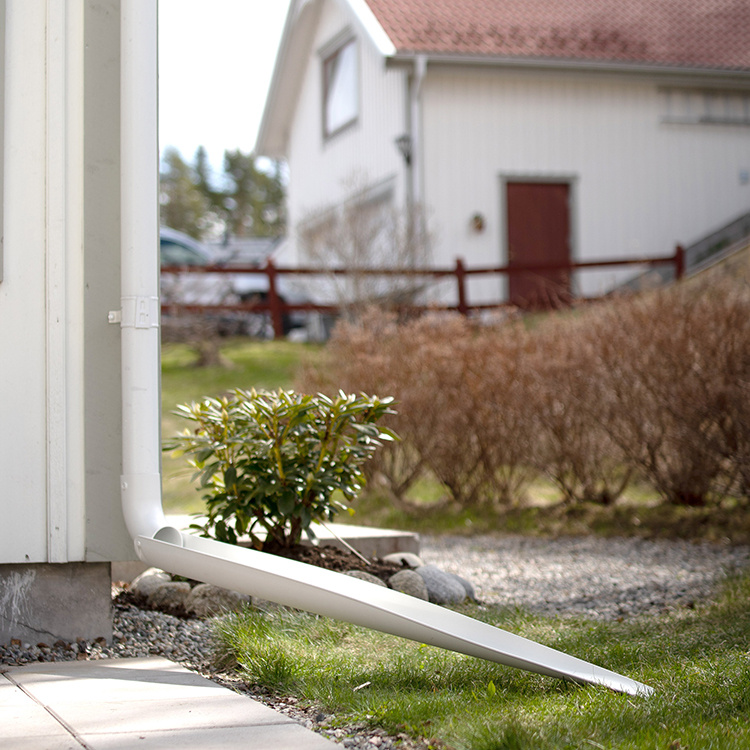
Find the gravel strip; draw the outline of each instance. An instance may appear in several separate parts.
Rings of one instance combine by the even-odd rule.
[[[524,608],[538,613],[565,616],[582,616],[602,620],[614,620],[643,615],[653,615],[684,607],[690,607],[713,596],[719,583],[727,574],[750,565],[750,547],[701,544],[679,541],[584,537],[548,540],[516,536],[500,537],[486,536],[470,537],[422,537],[422,559],[473,582],[479,600],[486,604]]]
[[[517,537],[446,537],[422,537],[422,559],[472,581],[479,599],[487,605],[519,607],[544,614],[611,620],[658,614],[711,599],[722,579],[732,572],[750,565],[750,546],[735,547],[672,541],[651,541],[632,539],[567,538],[552,540]],[[17,643],[0,647],[0,664],[16,665],[38,661],[163,656],[269,706],[351,750],[425,750],[429,743],[402,735],[392,736],[361,726],[337,727],[336,717],[323,714],[319,709],[301,707],[295,698],[281,698],[263,690],[250,689],[232,673],[217,673],[211,662],[211,621],[182,619],[160,612],[142,610],[130,604],[115,606],[113,643],[99,641],[32,645]]]

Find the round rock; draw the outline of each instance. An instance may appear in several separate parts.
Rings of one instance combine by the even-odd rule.
[[[151,606],[167,612],[184,609],[187,597],[190,593],[191,588],[189,583],[185,582],[165,582],[156,587],[147,597],[148,601]]]
[[[386,584],[381,579],[377,577],[372,574],[365,571],[352,570],[350,571],[346,571],[346,575],[381,586],[386,587]]]
[[[390,587],[395,590],[415,597],[426,601],[430,600],[426,584],[422,578],[416,571],[406,569],[396,573],[390,577],[388,582]]]
[[[463,585],[452,575],[445,572],[434,565],[424,565],[415,571],[423,580],[427,588],[430,602],[441,605],[448,604],[455,604],[463,602],[467,595]]]
[[[452,577],[459,583],[462,585],[465,591],[466,597],[473,601],[477,601],[475,590],[471,582],[460,576],[456,574],[452,573],[447,573]]]
[[[203,618],[238,610],[251,603],[251,597],[242,593],[215,586],[211,584],[201,583],[192,588],[185,601],[185,608],[197,616]]]
[[[415,569],[424,565],[423,560],[416,554],[409,552],[397,552],[395,553],[391,553],[383,557],[383,562],[395,563],[400,565],[404,565],[412,569]]]
[[[157,588],[164,583],[171,582],[171,576],[163,570],[153,567],[143,572],[132,581],[130,585],[131,590],[135,593],[142,596],[147,597]]]

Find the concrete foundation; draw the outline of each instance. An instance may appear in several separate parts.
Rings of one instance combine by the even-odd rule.
[[[112,636],[111,574],[109,563],[68,563],[64,564],[12,564],[0,565],[0,643],[7,644],[13,639],[34,645],[43,642],[51,645],[58,640],[72,642],[79,638],[90,640],[103,636],[110,643]]]

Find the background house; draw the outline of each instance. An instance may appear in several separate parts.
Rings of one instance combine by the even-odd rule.
[[[121,508],[122,438],[120,327],[109,323],[109,312],[120,309],[120,1],[68,2],[61,0],[0,0],[2,131],[2,247],[0,293],[0,623],[0,643],[15,637],[32,643],[112,636],[110,561],[134,559],[133,543],[126,529]],[[159,221],[155,220],[153,253],[156,260]],[[154,176],[158,159],[154,148]]]
[[[688,244],[750,210],[750,5],[736,0],[630,0],[578,0],[506,2],[475,0],[292,0],[257,143],[257,152],[287,160],[289,166],[287,259],[304,262],[310,242],[335,214],[334,206],[392,206],[409,215],[411,206],[422,206],[429,228],[429,263],[450,268],[460,255],[468,267],[670,255],[677,242]],[[566,278],[545,274],[511,285],[493,276],[471,282],[471,301],[528,300]],[[591,296],[607,291],[634,271],[579,272],[571,282],[573,291]]]

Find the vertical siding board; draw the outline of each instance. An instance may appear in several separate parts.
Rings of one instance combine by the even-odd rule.
[[[0,548],[0,562],[47,562],[47,487],[46,340],[45,131],[45,69],[46,47],[44,2],[8,0],[6,6],[4,189],[4,277],[0,289],[0,319],[16,323],[0,326],[0,412],[2,419],[0,438],[0,474],[3,480],[3,542]]]

